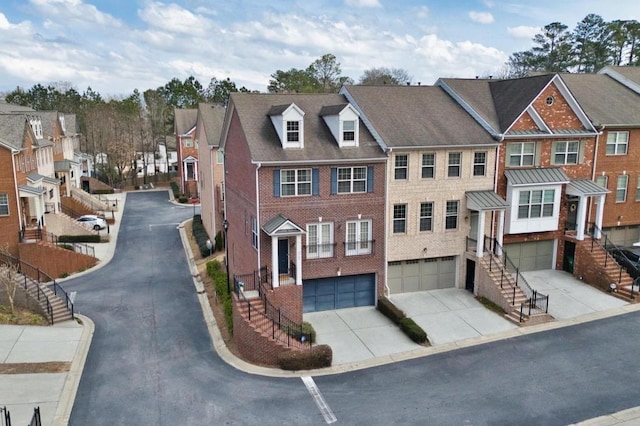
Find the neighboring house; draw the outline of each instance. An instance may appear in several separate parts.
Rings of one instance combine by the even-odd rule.
[[[198,111],[197,109],[174,109],[174,131],[176,142],[178,174],[180,179],[180,188],[183,193],[191,197],[198,197],[198,187],[197,183],[198,177],[198,140],[194,137]]]
[[[592,181],[596,138],[598,133],[558,74],[550,74],[509,80],[463,79],[441,79],[437,82],[494,136],[503,141],[498,162],[496,191],[505,198],[509,206],[506,211],[504,248],[520,271],[544,269],[569,269],[573,261],[573,247],[565,252],[565,232],[574,233],[578,241],[585,238],[587,208],[591,198],[603,199],[608,191]],[[602,209],[598,209],[595,220],[598,225],[602,225]]]
[[[166,152],[167,160],[167,167],[168,173],[173,173],[178,174],[178,159],[176,147],[176,141],[175,137],[167,136],[164,141],[163,145]]]
[[[228,222],[228,266],[232,276],[253,276],[255,272],[273,288],[269,295],[270,302],[292,321],[301,322],[303,311],[308,312],[376,304],[376,300],[384,294],[385,278],[385,197],[386,155],[361,120],[357,111],[343,96],[335,94],[261,94],[231,93],[220,146],[224,153],[225,181],[224,191],[226,218]],[[241,350],[251,350],[240,341]],[[238,336],[245,334],[239,329]]]
[[[342,92],[360,114],[362,120],[384,150],[388,153],[386,214],[387,282],[391,294],[445,288],[466,288],[473,291],[473,271],[465,273],[467,267],[474,268],[465,261],[467,238],[478,242],[481,254],[484,235],[496,236],[501,242],[501,227],[491,228],[492,218],[503,222],[506,203],[493,192],[496,154],[500,141],[487,132],[440,87],[420,86],[344,86]]]
[[[195,138],[200,141],[199,145],[199,190],[201,205],[201,215],[204,226],[212,242],[218,233],[223,231],[224,207],[223,190],[224,168],[224,158],[220,146],[220,139],[226,110],[224,107],[206,103],[200,103],[198,109],[198,113],[195,134]]]
[[[607,75],[640,95],[640,66],[606,66],[597,73]]]
[[[156,146],[153,152],[145,151],[139,147],[136,152],[136,173],[137,177],[150,176],[158,174],[165,174],[169,172],[169,162],[166,145],[165,145],[164,141],[160,141]]]

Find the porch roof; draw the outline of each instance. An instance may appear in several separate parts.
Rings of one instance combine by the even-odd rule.
[[[41,175],[37,173],[30,173],[31,174],[27,175],[27,181],[34,183],[41,180],[46,183],[52,184],[55,185],[59,185],[60,181],[57,179]]]
[[[75,161],[66,159],[65,160],[57,161],[54,162],[54,168],[56,172],[64,172],[68,171],[75,165],[79,165],[79,163]]]
[[[42,195],[45,191],[46,190],[42,187],[34,187],[26,185],[20,185],[19,188],[20,196],[23,197],[36,197]]]
[[[571,181],[568,185],[566,191],[568,195],[585,196],[604,195],[611,192],[611,191],[588,179],[577,179]]]
[[[304,229],[299,226],[289,219],[281,214],[279,214],[264,224],[262,228],[269,236],[285,235],[297,235],[305,233]]]
[[[555,184],[566,184],[570,181],[568,177],[561,168],[541,168],[515,169],[509,169],[504,172],[510,185],[517,186],[532,185]]]
[[[467,208],[471,210],[482,211],[504,210],[510,205],[495,192],[490,190],[486,190],[484,191],[468,191],[464,194],[466,195]]]

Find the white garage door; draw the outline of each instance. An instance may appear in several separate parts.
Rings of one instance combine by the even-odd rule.
[[[411,260],[398,262],[390,262],[388,269],[388,282],[391,293],[393,294],[455,287],[456,271],[456,257],[447,257]]]
[[[555,240],[549,240],[545,241],[541,241],[507,244],[505,246],[505,250],[508,256],[514,264],[521,272],[539,270],[554,269],[554,254]]]

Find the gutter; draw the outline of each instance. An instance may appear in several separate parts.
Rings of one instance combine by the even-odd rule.
[[[260,208],[259,175],[259,171],[262,166],[262,163],[257,163],[255,174],[255,179],[256,201],[256,209],[257,233],[257,270],[260,271],[261,253],[261,243],[260,220]],[[253,232],[253,229],[250,231]]]

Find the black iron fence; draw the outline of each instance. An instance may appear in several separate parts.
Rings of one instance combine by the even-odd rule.
[[[22,243],[28,240],[46,241],[54,245],[64,248],[71,249],[75,252],[95,257],[95,248],[85,243],[69,242],[61,242],[58,236],[52,233],[45,231],[40,228],[31,230],[25,229],[19,231],[19,241]]]
[[[42,426],[41,420],[40,409],[39,407],[35,407],[34,410],[29,426]]]
[[[11,426],[11,420],[10,413],[6,407],[7,406],[2,406],[4,407],[0,407],[0,426]]]
[[[626,274],[625,268],[611,254],[611,252],[615,252],[618,257],[619,255],[626,265],[633,264],[619,247],[609,239],[608,235],[601,230],[595,223],[589,223],[587,233],[591,240],[590,250],[592,253],[597,246],[605,252],[605,261],[604,266],[606,269],[608,265],[614,264],[618,269],[617,273],[609,279],[616,280],[615,284],[620,285],[623,278],[623,274]],[[631,295],[633,298],[636,293],[634,290],[634,285],[630,286]],[[599,234],[599,238],[595,237]]]

